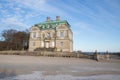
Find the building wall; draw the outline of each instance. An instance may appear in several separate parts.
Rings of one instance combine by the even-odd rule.
[[[68,51],[69,53],[69,40],[62,39],[64,40],[56,40],[57,51]],[[63,45],[60,43],[63,42]]]

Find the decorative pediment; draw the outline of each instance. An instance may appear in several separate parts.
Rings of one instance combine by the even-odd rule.
[[[68,29],[68,27],[64,25],[60,25],[56,28],[59,29]]]
[[[31,27],[30,31],[31,30],[32,31],[36,31],[40,29],[37,27]]]

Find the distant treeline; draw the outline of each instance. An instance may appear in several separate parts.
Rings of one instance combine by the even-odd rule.
[[[112,55],[116,55],[120,56],[120,52],[116,52],[112,53]]]
[[[2,31],[1,38],[2,36],[3,40],[0,40],[0,51],[7,50],[17,50],[28,49],[29,37],[29,31],[27,30],[23,31],[19,31],[11,29],[7,30]]]
[[[120,56],[120,52],[111,52],[105,51],[107,52],[97,52],[98,55],[99,54],[105,54],[116,55]],[[91,55],[95,54],[96,52],[85,52],[79,51],[75,51],[75,53],[78,53]]]

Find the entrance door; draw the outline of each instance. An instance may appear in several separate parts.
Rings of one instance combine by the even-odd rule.
[[[49,48],[50,47],[50,43],[48,42],[46,42],[46,48]]]

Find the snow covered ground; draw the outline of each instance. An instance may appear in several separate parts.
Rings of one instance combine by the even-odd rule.
[[[0,80],[120,80],[120,60],[114,61],[103,62],[99,62],[92,60],[88,59],[74,58],[70,58],[52,57],[44,57],[26,56],[8,55],[0,55]]]
[[[64,75],[61,74],[57,75],[49,75],[45,76],[41,74],[43,73],[39,71],[36,71],[31,74],[21,75],[14,76],[12,77],[8,77],[1,79],[0,80],[120,80],[120,75],[111,75],[113,74],[109,75],[101,75],[87,76],[81,76],[77,77],[79,76]]]

